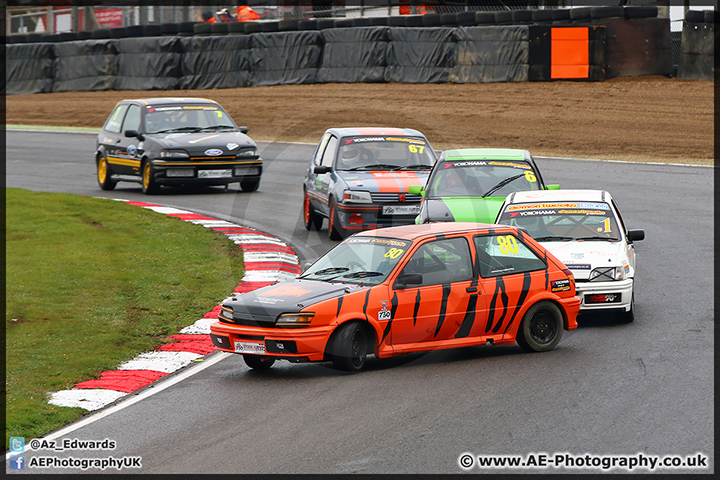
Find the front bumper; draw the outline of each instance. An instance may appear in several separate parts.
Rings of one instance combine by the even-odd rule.
[[[191,183],[205,185],[221,185],[238,182],[245,180],[260,180],[262,172],[262,159],[243,161],[198,161],[158,160],[152,160],[154,178],[156,183],[164,185],[175,185]]]
[[[634,280],[630,278],[621,281],[601,282],[576,282],[576,294],[581,300],[580,311],[586,311],[616,309],[626,311],[631,309]]]
[[[410,207],[419,207],[419,203],[407,203],[403,204],[339,204],[337,207],[337,215],[340,227],[349,230],[360,230],[373,229],[403,225],[409,225],[414,223],[417,212],[407,213],[391,213],[391,210],[397,211],[401,211]]]
[[[264,344],[265,356],[286,359],[292,361],[320,361],[324,359],[326,346],[333,329],[331,326],[301,328],[297,329],[285,329],[254,327],[226,324],[219,321],[211,324],[211,338],[214,346],[219,350],[232,353],[243,353],[235,342],[250,344]]]

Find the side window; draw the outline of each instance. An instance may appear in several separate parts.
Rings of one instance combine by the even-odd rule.
[[[475,236],[474,241],[477,259],[481,276],[485,278],[546,269],[547,265],[537,254],[518,239],[515,235],[509,234],[505,235],[491,235]]]
[[[421,286],[454,283],[452,282],[468,281],[472,279],[472,265],[469,247],[466,238],[456,238],[431,241],[421,246],[413,255],[403,269],[401,274],[410,273],[421,273],[423,280]]]
[[[322,158],[321,165],[324,166],[331,167],[334,159],[337,148],[338,141],[335,136],[331,136]]]
[[[316,165],[320,165],[323,153],[324,153],[325,149],[330,138],[330,134],[326,134],[321,140],[316,152],[315,151],[314,164]]]
[[[121,132],[128,130],[139,130],[140,122],[141,110],[139,106],[135,105],[130,105],[127,111]]]
[[[109,132],[116,133],[120,133],[122,124],[128,105],[119,105],[107,120],[105,125],[104,125],[103,129]]]

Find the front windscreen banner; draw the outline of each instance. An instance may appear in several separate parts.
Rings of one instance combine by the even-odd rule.
[[[540,190],[539,183],[536,175],[529,163],[524,161],[474,160],[464,160],[456,161],[448,160],[439,165],[428,182],[428,198],[459,197],[483,197],[487,196],[504,197],[513,192],[527,190]]]
[[[423,138],[404,136],[379,135],[377,136],[368,136],[346,137],[341,140],[337,158],[336,169],[341,170],[429,170],[434,162],[434,156],[427,142]]]
[[[590,241],[594,240],[611,241],[619,240],[621,236],[620,230],[614,214],[609,205],[603,202],[564,202],[547,202],[509,205],[502,213],[498,219],[497,223],[510,225],[523,228],[538,241],[572,241],[579,240]]]

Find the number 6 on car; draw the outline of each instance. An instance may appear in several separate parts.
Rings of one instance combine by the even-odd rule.
[[[414,352],[492,344],[505,345],[517,343],[526,350],[539,352],[553,349],[561,339],[563,330],[575,330],[580,301],[575,295],[574,277],[562,263],[522,230],[509,226],[460,222],[404,226],[365,231],[351,236],[320,258],[297,279],[280,283],[234,297],[223,304],[217,321],[211,325],[211,340],[219,350],[242,354],[248,366],[257,369],[269,368],[276,360],[303,361],[330,361],[339,369],[356,372],[365,368],[368,354],[381,358]]]

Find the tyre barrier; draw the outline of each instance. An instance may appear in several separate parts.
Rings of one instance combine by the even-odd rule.
[[[680,61],[678,69],[678,78],[685,79],[710,81],[714,80],[714,48],[717,43],[715,29],[715,10],[699,11],[689,10],[683,23],[683,28],[681,36],[681,46]]]
[[[102,408],[163,378],[168,375],[203,359],[216,350],[210,339],[210,325],[216,321],[220,310],[220,303],[215,308],[176,334],[169,337],[171,341],[150,352],[143,353],[119,365],[117,369],[100,373],[100,378],[81,382],[69,389],[51,393],[48,403],[63,407],[77,407],[92,411]],[[248,292],[277,282],[294,278],[300,271],[297,255],[288,245],[279,239],[260,231],[222,220],[184,210],[136,201],[120,200],[132,205],[148,209],[200,225],[225,235],[243,250],[245,274],[242,280],[230,295]]]
[[[199,22],[106,28],[83,33],[92,38],[71,40],[69,36],[27,34],[11,41],[6,47],[6,94],[123,89],[176,89],[194,85],[197,89],[238,87],[292,83],[355,82],[462,83],[571,80],[599,81],[618,76],[645,75],[672,75],[674,71],[668,18],[657,18],[657,7],[582,7],[573,9],[487,11],[347,19],[324,18],[298,21],[292,20],[210,24]],[[561,27],[583,28],[588,33],[577,40],[589,48],[579,56],[587,65],[587,76],[559,77],[561,59],[538,47],[542,35],[552,36],[553,29]],[[224,58],[233,56],[227,52],[236,46],[235,38],[248,38],[239,55],[250,58],[250,63],[203,59],[192,40],[211,38],[214,51],[224,52]],[[135,55],[134,65],[127,67],[128,54],[120,62],[117,57],[125,46],[137,41],[148,42],[147,52],[155,52],[151,62]],[[320,33],[318,47],[308,57],[293,48],[292,41],[302,42],[301,35],[307,32]],[[683,71],[688,75],[700,62],[707,67],[712,63],[688,47]],[[414,44],[400,45],[403,32],[418,31],[422,48],[413,54]],[[454,29],[455,45],[449,49],[444,35],[438,36],[432,31],[439,28]],[[299,35],[290,41],[270,41],[257,35]],[[156,43],[158,39],[175,40],[174,47]],[[423,43],[434,36],[442,40],[440,44]],[[698,12],[690,16],[705,21],[706,13]],[[597,38],[599,26],[605,28],[605,39]],[[267,43],[273,44],[272,58],[267,56]],[[76,62],[75,57],[85,57],[86,62]],[[452,60],[445,54],[449,50],[454,51]],[[556,52],[569,59],[566,50]],[[541,35],[535,33],[537,28],[545,29]],[[502,37],[513,40],[504,44]]]

